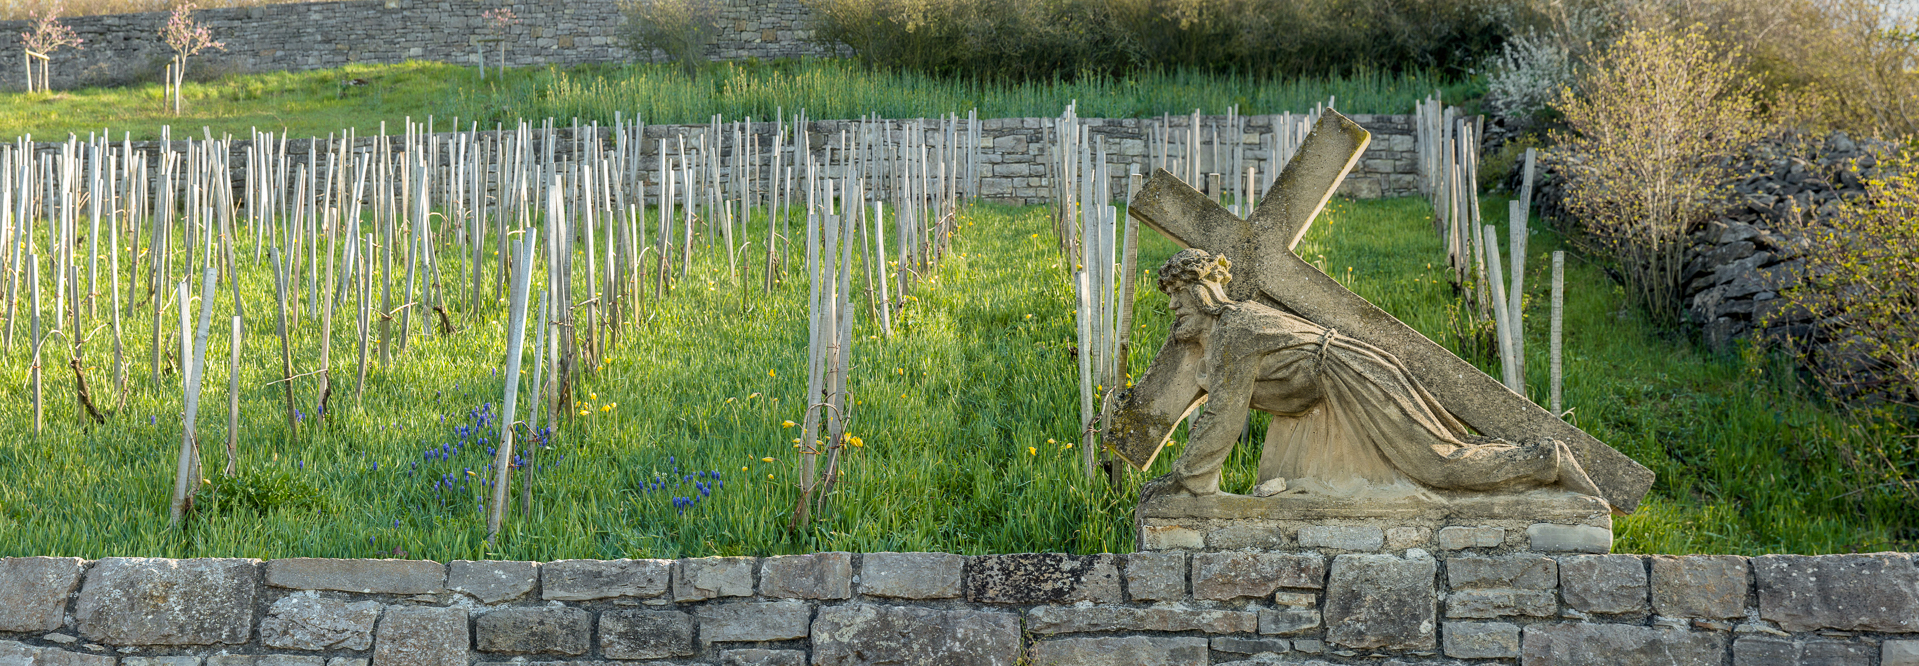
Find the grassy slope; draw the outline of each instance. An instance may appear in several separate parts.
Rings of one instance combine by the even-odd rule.
[[[866,71],[840,61],[783,62],[718,64],[696,82],[669,65],[585,66],[562,69],[521,69],[480,81],[474,68],[423,62],[237,76],[186,85],[186,114],[174,117],[157,84],[46,93],[0,92],[0,138],[31,134],[38,140],[65,140],[67,133],[131,132],[136,139],[157,138],[163,124],[198,137],[205,126],[215,135],[247,136],[251,128],[299,137],[322,136],[350,127],[371,135],[385,122],[397,130],[403,118],[438,117],[444,130],[452,117],[488,123],[551,117],[612,124],[615,111],[653,123],[705,123],[712,116],[769,118],[803,108],[816,118],[852,118],[875,112],[886,117],[925,117],[977,108],[981,117],[1056,116],[1074,99],[1085,117],[1178,115],[1199,107],[1217,114],[1236,104],[1243,113],[1298,112],[1336,95],[1341,109],[1362,113],[1406,113],[1416,99],[1444,87],[1452,100],[1460,85],[1443,85],[1423,77],[1379,77],[1274,83],[1219,76],[1179,74],[1144,78],[1010,86],[967,84],[905,74]],[[343,86],[357,79],[365,85]]]
[[[901,333],[884,341],[862,320],[852,384],[857,400],[853,431],[864,439],[826,516],[799,536],[781,531],[795,496],[794,403],[803,389],[804,285],[788,281],[767,298],[730,288],[722,257],[709,254],[654,320],[623,342],[574,408],[588,410],[544,451],[534,520],[513,519],[501,547],[485,547],[477,480],[435,492],[441,475],[484,470],[486,444],[469,443],[444,461],[423,459],[423,449],[462,442],[454,429],[488,401],[496,411],[503,385],[491,372],[505,352],[501,311],[494,307],[454,337],[416,338],[392,368],[372,370],[364,403],[355,405],[346,379],[328,425],[287,437],[278,385],[277,341],[264,307],[270,277],[256,268],[242,276],[252,314],[243,352],[241,483],[221,482],[213,497],[252,496],[235,509],[203,511],[183,533],[165,530],[166,499],[180,430],[177,375],[148,376],[144,315],[128,322],[135,390],[125,412],[93,430],[78,427],[69,373],[50,374],[48,433],[0,442],[0,555],[335,556],[409,555],[443,560],[489,556],[532,559],[796,552],[812,550],[1130,551],[1132,486],[1117,494],[1086,484],[1075,471],[1071,293],[1050,248],[1043,209],[974,209],[948,263],[902,315]],[[1846,440],[1824,435],[1840,424],[1779,377],[1653,334],[1596,270],[1569,265],[1567,399],[1582,426],[1661,473],[1646,509],[1617,523],[1621,552],[1826,552],[1881,546],[1903,518],[1879,499],[1826,500],[1850,490],[1851,472],[1838,461]],[[1337,202],[1301,247],[1304,254],[1416,328],[1452,346],[1451,299],[1423,201]],[[1544,231],[1534,234],[1530,336],[1535,387],[1544,386],[1544,254],[1556,244]],[[0,423],[19,433],[28,429],[25,360],[17,344],[0,370]],[[210,472],[220,465],[226,371],[217,366],[208,373],[201,428]],[[1142,285],[1133,367],[1142,369],[1165,334],[1164,297]],[[700,495],[685,478],[696,470],[718,470],[725,486],[683,513],[671,498]],[[318,356],[315,322],[303,319],[294,346],[296,372],[313,368]],[[95,332],[87,357],[95,387],[111,374],[109,338]],[[1254,452],[1242,450],[1230,462],[1225,487],[1244,492],[1253,482]],[[350,376],[353,337],[345,323],[336,328],[334,368]],[[1147,231],[1140,265],[1154,268],[1174,247]],[[311,378],[296,383],[301,410],[311,413],[318,387]],[[224,327],[216,326],[209,358],[226,359]],[[223,291],[214,312],[230,313]]]

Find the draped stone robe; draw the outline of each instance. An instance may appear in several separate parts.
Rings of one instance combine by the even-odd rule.
[[[1259,482],[1284,477],[1290,494],[1365,495],[1370,496],[1423,494],[1425,489],[1489,490],[1547,485],[1556,481],[1570,454],[1564,445],[1553,441],[1525,444],[1473,436],[1467,426],[1449,413],[1392,354],[1286,312],[1253,301],[1224,305],[1200,355],[1192,345],[1168,361],[1191,367],[1205,396],[1206,410],[1194,423],[1187,446],[1174,465],[1173,473],[1187,488],[1200,493],[1216,490],[1220,472],[1252,408],[1273,414],[1259,464]]]

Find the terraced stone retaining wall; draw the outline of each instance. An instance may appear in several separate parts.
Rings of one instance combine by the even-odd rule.
[[[191,70],[209,74],[324,69],[355,63],[390,64],[416,59],[475,66],[482,48],[489,68],[498,64],[498,39],[505,38],[507,64],[515,67],[665,59],[661,53],[636,54],[621,46],[617,34],[624,22],[615,0],[457,2],[450,0],[355,0],[196,10],[195,20],[210,26],[213,39],[225,42],[225,51],[210,50],[190,61]],[[65,49],[53,54],[51,78],[54,89],[158,80],[170,52],[158,35],[169,14],[156,12],[65,18],[84,43],[84,50]],[[811,41],[810,12],[796,0],[744,0],[719,3],[719,30],[708,54],[717,60],[834,55],[835,51]],[[19,33],[30,32],[29,21],[0,21],[0,89],[24,89]],[[502,7],[510,9],[522,20],[502,34],[483,24],[482,12]]]
[[[1788,665],[1919,666],[1919,571],[1908,553],[1796,556],[1477,555],[1469,548],[1438,557],[1416,548],[1394,553],[1155,552],[1118,555],[886,553],[557,562],[284,559],[0,558],[0,666],[406,666],[678,664],[937,664],[949,666],[1263,663],[1403,665],[1426,664]]]

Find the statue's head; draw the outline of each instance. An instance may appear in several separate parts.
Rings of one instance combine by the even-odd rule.
[[[1184,298],[1190,298],[1192,304],[1208,314],[1218,314],[1221,309],[1233,302],[1226,295],[1224,288],[1232,279],[1230,273],[1231,261],[1222,255],[1215,255],[1201,249],[1188,249],[1175,254],[1160,268],[1157,287],[1176,302]]]

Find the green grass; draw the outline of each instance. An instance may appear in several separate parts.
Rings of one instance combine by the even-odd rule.
[[[504,311],[494,302],[448,337],[415,337],[392,366],[371,368],[364,401],[352,397],[352,325],[336,325],[334,415],[293,435],[285,428],[270,304],[270,274],[246,261],[241,284],[250,309],[242,366],[241,477],[222,481],[227,342],[218,320],[232,311],[224,290],[218,298],[200,428],[211,489],[183,531],[166,528],[166,505],[180,434],[178,375],[147,372],[147,314],[128,319],[132,390],[126,409],[91,429],[80,424],[65,363],[49,361],[47,432],[33,436],[19,339],[0,365],[0,422],[13,435],[0,442],[0,555],[338,557],[479,558],[554,559],[899,550],[1128,552],[1137,475],[1117,494],[1080,477],[1074,448],[1077,401],[1070,290],[1053,249],[1044,208],[971,209],[948,261],[903,312],[896,337],[881,340],[862,311],[854,353],[852,430],[865,443],[846,459],[846,476],[818,521],[794,535],[784,529],[797,494],[796,420],[804,384],[805,284],[788,279],[769,296],[733,285],[722,256],[709,251],[652,320],[626,335],[584,389],[576,415],[543,452],[533,519],[513,517],[500,544],[487,546],[477,481],[435,494],[434,480],[485,465],[484,445],[470,444],[448,461],[423,460],[422,450],[461,441],[453,429],[488,401],[499,410]],[[1858,486],[1842,422],[1798,390],[1790,377],[1658,335],[1595,268],[1569,264],[1567,401],[1580,425],[1661,474],[1642,511],[1617,521],[1618,551],[1687,553],[1835,552],[1887,548],[1912,522],[1889,497],[1870,493],[1833,500]],[[1403,199],[1371,202],[1336,201],[1302,245],[1302,254],[1421,331],[1456,349],[1450,290],[1424,201]],[[1544,254],[1557,245],[1542,227],[1534,235],[1529,335],[1535,394],[1544,392]],[[1132,368],[1143,369],[1167,331],[1164,298],[1141,280]],[[111,372],[111,334],[86,321],[88,378],[100,396]],[[681,514],[671,498],[698,494],[682,478],[696,470],[718,470],[726,485]],[[293,345],[296,373],[316,368],[317,322],[302,318]],[[1252,486],[1256,451],[1242,449],[1227,463],[1226,490],[1244,492]],[[1140,266],[1154,269],[1175,248],[1145,231]],[[316,379],[296,381],[297,401],[309,414],[318,397]]]
[[[1277,82],[1222,75],[1181,73],[1122,79],[1091,78],[1072,82],[1012,85],[984,84],[863,70],[848,61],[717,63],[696,81],[669,65],[593,66],[519,69],[481,81],[475,68],[419,62],[391,65],[352,65],[337,69],[232,76],[185,85],[185,115],[173,116],[157,83],[45,93],[0,92],[0,136],[32,135],[38,140],[64,140],[69,132],[82,136],[105,129],[139,139],[158,138],[161,126],[172,125],[176,133],[246,136],[254,128],[300,138],[355,128],[363,135],[377,132],[382,122],[395,132],[404,118],[436,117],[448,129],[452,120],[513,123],[518,118],[613,122],[615,111],[653,123],[706,123],[711,116],[773,118],[776,111],[806,109],[812,118],[853,118],[876,113],[890,118],[927,117],[978,108],[981,117],[1057,117],[1075,99],[1083,117],[1131,117],[1189,113],[1196,107],[1215,115],[1236,104],[1246,114],[1304,111],[1334,95],[1341,109],[1352,113],[1407,113],[1416,99],[1443,88],[1449,100],[1463,96],[1470,85],[1446,83],[1424,76],[1363,75],[1351,78]]]
[[[352,65],[336,69],[231,76],[208,82],[189,82],[184,86],[185,114],[176,117],[163,99],[162,85],[156,82],[119,87],[28,93],[8,91],[0,94],[0,136],[11,137],[30,134],[38,141],[63,141],[70,132],[84,138],[91,132],[110,130],[116,138],[129,131],[136,140],[157,139],[163,126],[172,125],[175,136],[201,137],[204,126],[217,137],[227,133],[244,139],[252,128],[300,137],[320,136],[356,127],[363,135],[377,132],[384,121],[397,133],[404,118],[424,119],[437,101],[454,94],[463,78],[473,78],[472,69],[433,63],[413,62],[399,65]],[[367,83],[357,86],[342,85],[357,79]]]

